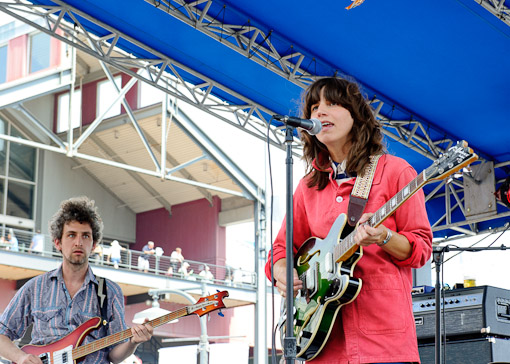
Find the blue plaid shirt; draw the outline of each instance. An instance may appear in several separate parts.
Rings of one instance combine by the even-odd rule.
[[[47,345],[55,342],[75,330],[78,326],[91,318],[101,316],[96,289],[97,281],[90,267],[81,288],[72,299],[66,289],[62,274],[62,267],[29,280],[18,292],[0,317],[0,333],[14,340],[22,337],[29,326],[33,323],[31,344],[40,345]],[[107,288],[107,315],[109,323],[107,329],[102,325],[88,334],[84,340],[83,344],[127,329],[124,316],[124,300],[122,292],[119,286],[110,280],[106,280]],[[89,354],[82,363],[90,364],[109,363],[108,356],[111,346],[100,351]]]

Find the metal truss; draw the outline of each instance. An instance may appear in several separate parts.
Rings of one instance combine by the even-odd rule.
[[[218,9],[213,9],[213,0],[200,0],[188,2],[183,0],[144,0],[147,2],[191,26],[195,29],[209,36],[257,63],[301,87],[305,87],[316,79],[316,75],[301,67],[303,63],[309,67],[315,64],[316,60],[297,51],[290,45],[283,55],[272,43],[272,31],[267,32],[252,25],[249,20],[241,24],[231,24],[221,21],[226,10],[224,6],[218,15]]]
[[[37,5],[18,0],[15,3],[0,1],[0,10],[19,20],[72,46],[121,71],[153,86],[183,102],[190,104],[225,122],[238,128],[262,140],[268,140],[273,145],[284,150],[285,134],[280,127],[270,125],[268,116],[275,113],[238,93],[197,72],[159,52],[59,0],[53,0],[55,5]],[[130,53],[117,47],[118,43],[129,44],[123,48],[141,49],[151,57],[137,58]],[[228,94],[241,102],[237,104],[231,104],[211,95],[215,94]],[[90,32],[84,24],[85,21],[94,24],[97,32],[104,35],[100,36]],[[198,81],[193,85],[185,80],[191,76]],[[300,151],[301,145],[296,137],[296,149]]]
[[[188,2],[184,0],[144,0],[161,10],[191,26],[195,29],[209,36],[266,68],[300,86],[305,87],[312,82],[317,76],[307,70],[300,68],[302,64],[310,64],[311,57],[307,60],[305,55],[296,51],[290,45],[285,54],[281,54],[271,42],[272,32],[267,33],[255,27],[248,22],[241,24],[231,24],[221,21],[222,16],[218,14],[218,6],[212,11],[214,2],[210,0],[200,0]],[[379,113],[385,103],[381,100],[372,100],[377,119],[381,122],[384,134],[389,137],[432,160],[436,159],[457,142],[447,137],[435,141],[429,134],[429,126],[417,120],[392,120]],[[453,223],[451,217],[456,210],[462,210],[463,194],[463,186],[458,177],[453,179],[446,185],[442,183],[427,196],[427,200],[440,198],[445,199],[445,214],[433,224],[434,231],[452,229],[463,233],[472,235],[478,233],[476,221],[472,219]],[[510,10],[504,6],[504,0],[482,0],[478,2],[510,26]],[[451,203],[450,196],[454,196],[455,204]],[[443,186],[445,192],[438,193]],[[462,227],[468,225],[469,229]]]
[[[506,24],[510,26],[510,8],[505,6],[505,0],[474,0]]]
[[[265,141],[268,131],[270,143],[283,149],[285,141],[283,127],[268,126],[267,116],[275,113],[177,62],[59,0],[54,0],[55,6],[29,4],[18,0],[15,4],[0,1],[0,10],[79,49],[135,78],[147,83],[182,101],[192,105]],[[270,43],[270,36],[252,27],[221,24],[207,13],[212,3],[210,0],[198,1],[188,4],[180,0],[171,2],[166,1],[150,2],[163,8],[167,12],[215,38],[229,47],[237,47],[239,52],[295,83],[303,86],[312,81],[314,76],[299,68],[304,56],[295,52],[293,57],[280,55]],[[376,116],[383,126],[383,133],[388,137],[423,155],[433,161],[457,142],[446,136],[436,139],[429,134],[430,126],[417,120],[396,120],[389,118],[381,113],[385,101],[377,99],[372,101]],[[434,199],[443,199],[445,204],[445,214],[437,221],[432,223],[434,231],[452,229],[468,234],[477,234],[477,222],[507,216],[507,213],[476,220],[452,221],[451,216],[457,210],[462,211],[463,199],[463,189],[460,177],[453,177],[439,185],[426,197],[427,201]],[[115,46],[122,40],[123,44],[129,44],[134,48],[142,49],[150,54],[150,58],[137,58]],[[235,105],[230,104],[212,96],[215,92],[224,93],[243,102]],[[82,23],[84,19],[95,25],[103,36],[99,37],[90,33]],[[186,75],[191,75],[199,80],[194,86],[186,82]],[[44,20],[45,28],[36,21],[27,18],[23,15],[30,15]],[[506,168],[510,162],[495,164],[495,168]],[[301,143],[297,143],[296,154],[302,152]],[[297,57],[302,59],[292,64],[291,60]],[[58,35],[57,30],[63,31],[65,36]],[[64,18],[71,20],[74,24],[67,23]]]
[[[463,174],[457,174],[439,183],[431,192],[426,195],[426,201],[437,199],[443,200],[445,208],[445,212],[440,218],[430,223],[434,232],[450,229],[466,235],[475,235],[479,232],[477,223],[483,221],[510,216],[510,212],[502,213],[495,215],[478,218],[465,218],[464,203],[464,186],[462,182]],[[416,120],[395,120],[389,119],[379,113],[384,104],[381,100],[372,100],[372,105],[375,110],[377,119],[380,121],[383,127],[383,133],[388,137],[432,160],[436,159],[457,142],[446,136],[440,139],[433,139],[430,135],[428,125]],[[495,170],[502,170],[504,175],[508,174],[506,168],[510,165],[510,161],[499,163],[494,165]],[[465,219],[461,221],[453,221],[452,215],[460,210]],[[479,158],[479,164],[487,161],[483,158]],[[502,180],[496,182],[499,183],[504,181]],[[497,202],[503,206],[503,203]]]
[[[122,104],[146,151],[149,155],[154,165],[154,169],[150,169],[135,167],[127,163],[119,157],[106,145],[92,134],[103,122],[109,107],[92,122],[84,132],[74,141],[73,134],[73,129],[70,118],[67,139],[67,143],[62,140],[42,123],[24,107],[22,93],[17,91],[17,100],[12,99],[7,105],[18,111],[32,124],[31,131],[37,132],[50,140],[48,144],[0,134],[0,138],[22,144],[74,157],[123,169],[143,188],[171,213],[171,205],[137,174],[144,174],[194,186],[210,203],[212,199],[209,190],[256,200],[264,201],[264,196],[254,184],[219,150],[208,147],[212,144],[209,138],[203,135],[197,143],[207,154],[207,158],[215,160],[241,188],[243,193],[236,191],[196,181],[184,168],[189,165],[201,159],[196,159],[179,165],[166,151],[166,120],[170,117],[182,127],[191,123],[185,113],[181,112],[176,104],[168,105],[166,96],[162,111],[162,140],[160,145],[161,153],[161,161],[158,160],[151,147],[159,144],[149,136],[145,134],[129,105],[124,98],[126,94],[139,79],[132,77],[121,90],[116,85],[112,74],[103,61],[99,62],[105,74],[117,92],[117,98],[110,104],[110,108],[118,101]],[[105,156],[114,156],[110,158],[103,158],[81,152],[80,148],[86,140],[90,140],[102,151]],[[74,79],[64,84],[65,88],[74,89]],[[178,170],[186,177],[181,178],[172,174]],[[165,168],[167,159],[173,164],[173,168]],[[76,70],[72,68],[65,71],[74,75]],[[93,47],[97,45],[89,40],[89,44]],[[62,85],[58,84],[54,88],[61,89]],[[30,82],[28,88],[35,88]],[[71,91],[70,106],[73,93]],[[73,58],[75,52],[73,47]],[[30,94],[27,98],[34,96]]]

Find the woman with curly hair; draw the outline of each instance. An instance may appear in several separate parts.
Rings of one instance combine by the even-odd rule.
[[[405,363],[420,362],[411,299],[412,279],[411,269],[423,266],[430,259],[432,235],[426,212],[423,192],[419,191],[400,206],[397,211],[376,228],[365,223],[374,213],[417,176],[416,171],[404,160],[386,153],[382,140],[381,126],[375,118],[372,110],[355,83],[339,78],[321,78],[314,82],[307,90],[304,96],[302,115],[305,119],[315,118],[320,120],[323,129],[317,135],[301,134],[304,145],[304,159],[306,163],[306,173],[294,192],[293,209],[293,244],[295,253],[308,238],[315,237],[324,239],[338,216],[347,213],[352,189],[358,176],[362,177],[373,156],[380,155],[367,202],[354,234],[354,242],[362,248],[362,256],[353,268],[352,275],[363,282],[356,297],[353,301],[343,305],[333,320],[331,329],[313,361],[314,364],[381,363]],[[273,244],[274,282],[281,295],[285,296],[286,286],[286,225],[285,220]],[[305,295],[303,280],[294,268],[294,279],[291,283],[295,294]],[[271,279],[271,258],[266,265],[266,275]]]

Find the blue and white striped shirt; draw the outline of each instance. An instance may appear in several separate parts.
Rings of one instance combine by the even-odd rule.
[[[61,267],[29,280],[18,292],[0,317],[0,333],[14,340],[22,337],[29,326],[33,323],[31,344],[38,345],[47,345],[57,341],[73,331],[80,325],[91,318],[101,316],[96,291],[97,280],[89,267],[85,280],[82,286],[72,299],[65,286]],[[95,340],[127,329],[124,316],[124,298],[120,287],[110,280],[106,280],[107,288],[107,315],[109,323],[107,330],[103,325],[87,334],[83,345]],[[88,355],[82,363],[89,364],[109,363],[108,356],[111,346],[102,350]]]

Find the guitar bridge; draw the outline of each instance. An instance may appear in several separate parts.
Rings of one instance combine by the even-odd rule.
[[[50,358],[49,360],[50,356],[49,353],[43,353],[39,355],[39,357],[43,364],[50,364]]]

